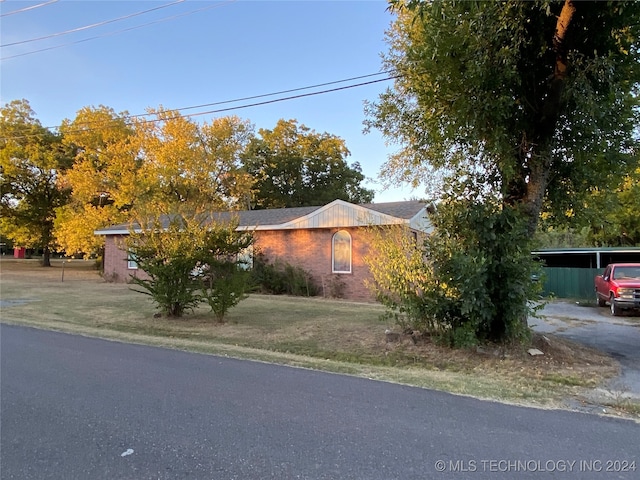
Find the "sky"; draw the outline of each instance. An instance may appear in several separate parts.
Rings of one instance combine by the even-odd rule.
[[[103,0],[6,0],[0,3],[0,100],[2,105],[16,99],[27,99],[44,127],[56,127],[65,119],[73,119],[81,107],[105,105],[119,113],[142,114],[149,108],[179,109],[280,92],[370,75],[365,78],[261,98],[183,110],[190,114],[245,105],[383,79],[381,54],[389,49],[383,37],[393,19],[384,0],[341,1],[201,0],[125,1]],[[376,191],[374,202],[400,201],[422,196],[407,186],[384,189],[377,176],[387,157],[396,147],[388,145],[378,131],[363,134],[364,100],[374,101],[393,82],[387,81],[279,102],[193,116],[199,122],[226,115],[236,115],[254,124],[256,129],[273,129],[279,119],[294,119],[319,133],[328,133],[342,138],[351,152],[348,163],[359,162],[367,179],[364,185]]]

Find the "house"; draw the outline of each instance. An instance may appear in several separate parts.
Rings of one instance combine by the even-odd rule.
[[[430,233],[431,227],[427,217],[427,206],[424,202],[414,201],[355,205],[338,199],[324,206],[242,211],[216,214],[219,220],[230,219],[233,214],[239,221],[238,230],[254,231],[254,247],[272,263],[278,260],[301,268],[310,273],[320,286],[324,286],[339,278],[343,297],[354,300],[373,300],[372,295],[364,283],[371,275],[362,258],[369,252],[371,227],[400,224],[406,225],[416,237]],[[132,275],[140,275],[134,262],[129,261],[121,239],[129,234],[129,225],[123,224],[97,230],[94,234],[105,236],[104,271],[105,277],[115,281],[127,281]]]

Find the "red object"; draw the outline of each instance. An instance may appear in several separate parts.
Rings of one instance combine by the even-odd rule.
[[[607,302],[610,304],[612,315],[619,315],[623,309],[634,308],[640,308],[640,263],[622,263],[620,264],[611,264],[607,266],[603,274],[595,277],[595,286],[596,298],[599,306],[604,306]]]
[[[25,257],[26,252],[26,248],[24,247],[15,247],[14,250],[14,258],[20,259],[24,259]]]

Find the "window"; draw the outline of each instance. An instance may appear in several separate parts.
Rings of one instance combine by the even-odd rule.
[[[332,242],[332,273],[351,273],[351,237],[349,233],[345,231],[338,231],[333,235]]]
[[[249,270],[253,269],[254,265],[254,251],[253,245],[249,246],[237,254],[236,260],[238,263],[238,267],[242,270]]]
[[[127,268],[132,270],[136,270],[138,269],[138,265],[136,260],[134,256],[131,254],[129,254],[127,260]]]

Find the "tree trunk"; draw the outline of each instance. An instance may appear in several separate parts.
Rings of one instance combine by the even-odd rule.
[[[563,107],[562,95],[566,84],[566,79],[568,72],[568,62],[566,48],[566,38],[570,24],[576,11],[576,7],[573,0],[566,0],[557,21],[552,43],[555,56],[554,72],[548,84],[548,92],[537,115],[533,130],[524,138],[531,138],[530,142],[523,141],[520,147],[520,159],[527,158],[527,166],[522,173],[518,186],[526,185],[523,193],[521,190],[508,192],[510,197],[520,198],[522,210],[528,221],[528,233],[532,237],[536,230],[549,179],[553,153],[551,148]]]
[[[42,265],[44,267],[51,267],[50,256],[50,250],[48,246],[45,246],[43,250]]]

